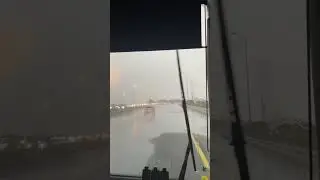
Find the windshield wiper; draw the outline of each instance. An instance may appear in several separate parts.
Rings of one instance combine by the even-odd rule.
[[[184,180],[185,175],[187,167],[188,159],[189,155],[191,150],[192,144],[189,142],[187,147],[183,163],[181,169],[181,170],[179,174],[179,180]]]
[[[216,4],[218,20],[220,31],[221,42],[222,48],[222,53],[224,61],[225,72],[228,91],[229,109],[232,120],[231,132],[232,138],[232,142],[234,149],[235,154],[238,164],[241,180],[248,180],[250,179],[246,154],[245,151],[245,144],[243,132],[240,119],[235,88],[232,69],[232,65],[231,63],[229,49],[227,35],[227,30],[224,17],[222,0],[216,0]]]
[[[185,175],[189,154],[191,152],[193,163],[194,171],[196,171],[196,168],[195,159],[193,145],[191,135],[191,133],[189,121],[187,110],[186,100],[185,96],[183,83],[181,69],[179,54],[178,50],[176,50],[176,54],[178,69],[179,78],[182,97],[182,107],[184,112],[186,127],[187,128],[188,142],[186,153],[181,170],[179,176],[179,180],[183,180]]]

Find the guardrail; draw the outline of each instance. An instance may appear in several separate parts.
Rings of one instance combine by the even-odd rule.
[[[114,105],[110,106],[110,112],[111,114],[115,114],[123,112],[129,112],[133,110],[140,109],[151,105],[155,105],[154,104],[150,104],[144,103],[146,104],[141,104],[125,105]]]
[[[110,106],[110,117],[113,117],[123,115],[127,113],[130,113],[136,110],[151,106],[160,105],[164,103],[143,103],[145,104],[141,104],[125,105],[116,105]]]
[[[196,111],[202,113],[207,113],[206,108],[200,106],[188,105],[186,106],[191,110]]]

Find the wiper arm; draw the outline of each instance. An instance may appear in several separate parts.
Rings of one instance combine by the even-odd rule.
[[[249,180],[250,178],[248,169],[248,165],[245,150],[245,143],[244,138],[243,131],[240,120],[238,107],[236,94],[234,81],[233,76],[232,67],[229,50],[227,35],[227,30],[224,17],[222,0],[216,0],[216,6],[217,10],[220,29],[222,52],[225,67],[226,79],[228,88],[228,92],[229,108],[230,114],[232,118],[232,124],[231,128],[232,132],[232,141],[234,148],[235,155],[238,163],[241,180]]]
[[[188,145],[187,149],[186,154],[183,165],[180,172],[180,175],[183,175],[182,177],[184,178],[184,174],[186,170],[187,166],[189,151],[191,151],[192,158],[193,162],[194,171],[196,171],[196,167],[195,160],[194,151],[192,142],[190,126],[189,121],[187,110],[187,108],[185,96],[183,83],[182,78],[181,68],[179,54],[178,50],[176,50],[177,63],[178,67],[178,71],[179,75],[180,85],[182,96],[182,106],[184,113],[186,126],[187,130],[188,138]],[[180,176],[179,179],[180,180]]]
[[[186,151],[184,160],[182,166],[181,170],[179,174],[179,180],[184,180],[185,175],[187,167],[188,159],[192,145],[190,142],[191,141],[189,141]]]

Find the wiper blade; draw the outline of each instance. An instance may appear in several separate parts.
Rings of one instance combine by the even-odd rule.
[[[183,83],[181,69],[179,54],[178,50],[176,50],[177,63],[178,67],[178,71],[179,75],[180,85],[182,96],[182,106],[184,113],[186,126],[187,130],[188,140],[188,145],[186,155],[184,162],[188,163],[187,162],[188,158],[188,153],[189,155],[188,149],[190,149],[192,157],[193,163],[194,171],[196,171],[196,167],[195,160],[194,151],[192,143],[191,133],[189,121],[187,110],[186,100],[185,96]],[[186,171],[186,169],[187,165],[183,166],[182,167],[180,173],[180,174]]]
[[[232,142],[234,149],[235,155],[237,159],[241,180],[249,180],[250,178],[248,169],[248,165],[245,150],[245,144],[243,132],[239,115],[235,86],[233,77],[232,66],[230,58],[229,48],[228,44],[227,33],[228,32],[226,27],[225,22],[223,11],[223,7],[222,0],[216,0],[216,6],[218,14],[217,13],[220,30],[222,50],[222,54],[223,56],[225,69],[228,92],[229,108],[230,114],[232,118],[232,124],[231,128],[232,132]]]
[[[191,141],[189,141],[186,151],[184,160],[182,166],[181,170],[179,174],[179,180],[184,180],[185,175],[187,167],[188,159],[192,145],[190,142]]]

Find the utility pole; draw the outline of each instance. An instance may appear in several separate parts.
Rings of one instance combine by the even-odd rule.
[[[186,80],[186,99],[188,102],[189,94],[189,82],[187,77],[185,78]]]
[[[135,84],[132,85],[133,89],[133,104],[137,103],[136,102],[136,91],[137,85]]]
[[[251,113],[251,100],[250,96],[251,98],[250,91],[250,81],[248,60],[248,55],[247,44],[247,40],[246,38],[242,38],[244,39],[244,49],[245,55],[246,71],[247,93],[248,109],[249,117],[248,115],[249,119],[248,118],[249,122],[252,122]]]
[[[232,33],[233,36],[239,37],[243,40],[244,50],[245,66],[247,67],[245,68],[246,74],[246,78],[247,94],[248,110],[248,121],[251,122],[252,122],[251,107],[251,103],[250,86],[250,79],[248,60],[248,54],[247,43],[247,39],[245,37],[241,36],[240,36],[236,33]]]
[[[190,84],[191,88],[190,86],[191,90],[191,97],[192,101],[194,101],[194,97],[193,84],[192,80],[190,80]]]

